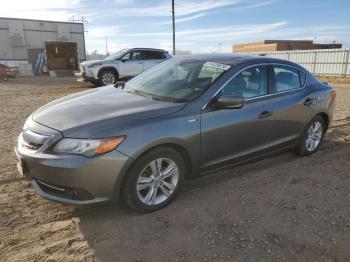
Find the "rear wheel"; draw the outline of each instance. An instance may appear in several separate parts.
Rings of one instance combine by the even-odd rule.
[[[306,128],[301,137],[298,145],[296,149],[296,153],[301,156],[308,155],[315,153],[318,149],[322,141],[323,137],[325,133],[325,126],[324,121],[322,117],[318,115],[313,118],[309,123]]]
[[[123,187],[123,196],[128,206],[139,212],[151,212],[162,208],[169,204],[174,198],[182,183],[185,172],[185,162],[179,153],[172,148],[162,147],[150,151],[138,159],[128,174]]]
[[[111,85],[112,85],[116,83],[118,79],[117,75],[114,71],[110,70],[105,70],[101,72],[99,78],[100,85],[106,85],[104,86]]]

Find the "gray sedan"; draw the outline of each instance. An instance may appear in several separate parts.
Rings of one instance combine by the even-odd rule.
[[[167,205],[173,200],[183,182],[222,168],[231,166],[287,148],[293,149],[298,155],[309,155],[317,151],[332,118],[336,94],[330,86],[318,80],[303,67],[290,62],[263,57],[224,55],[203,55],[170,59],[144,72],[122,86],[107,86],[78,93],[53,101],[34,112],[27,120],[19,137],[16,149],[19,171],[31,180],[33,186],[41,196],[51,200],[77,205],[89,204],[110,200],[123,199],[130,207],[142,212],[154,211]]]

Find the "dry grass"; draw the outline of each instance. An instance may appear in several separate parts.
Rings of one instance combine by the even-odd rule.
[[[330,76],[317,76],[318,79],[322,81],[324,81],[328,83],[337,84],[350,84],[350,77],[346,77]]]

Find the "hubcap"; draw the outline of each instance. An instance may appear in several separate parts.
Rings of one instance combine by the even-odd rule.
[[[161,203],[167,200],[174,192],[177,186],[179,179],[179,172],[178,168],[176,164],[173,160],[166,158],[159,158],[149,163],[142,171],[139,176],[136,189],[139,200],[143,203],[147,205],[156,205]]]
[[[110,85],[115,83],[115,78],[113,74],[111,73],[105,73],[104,75],[103,73],[102,79],[102,83],[103,81],[104,85]]]
[[[322,131],[322,124],[318,121],[314,121],[316,122],[313,122],[308,130],[305,145],[306,145],[306,149],[310,152],[314,151],[318,146],[320,143],[322,136],[323,129]]]

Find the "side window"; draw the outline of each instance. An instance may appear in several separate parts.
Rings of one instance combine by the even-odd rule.
[[[130,60],[142,60],[141,51],[133,51],[131,56]]]
[[[130,60],[130,55],[131,53],[130,52],[126,54],[120,59],[123,60]]]
[[[143,51],[143,57],[145,60],[149,60],[164,59],[165,57],[163,53],[162,52],[152,51]]]
[[[222,91],[222,95],[227,96],[233,96],[245,98],[251,98],[260,96],[267,95],[268,91],[267,80],[267,71],[265,66],[257,66],[246,69],[233,78],[230,82],[226,84]]]
[[[288,67],[289,66],[283,66],[277,65],[279,66],[273,66],[274,75],[275,75],[276,88],[276,92],[282,92],[297,89],[303,86],[306,77],[304,73],[296,69]],[[300,77],[301,74],[304,74],[304,76]]]

